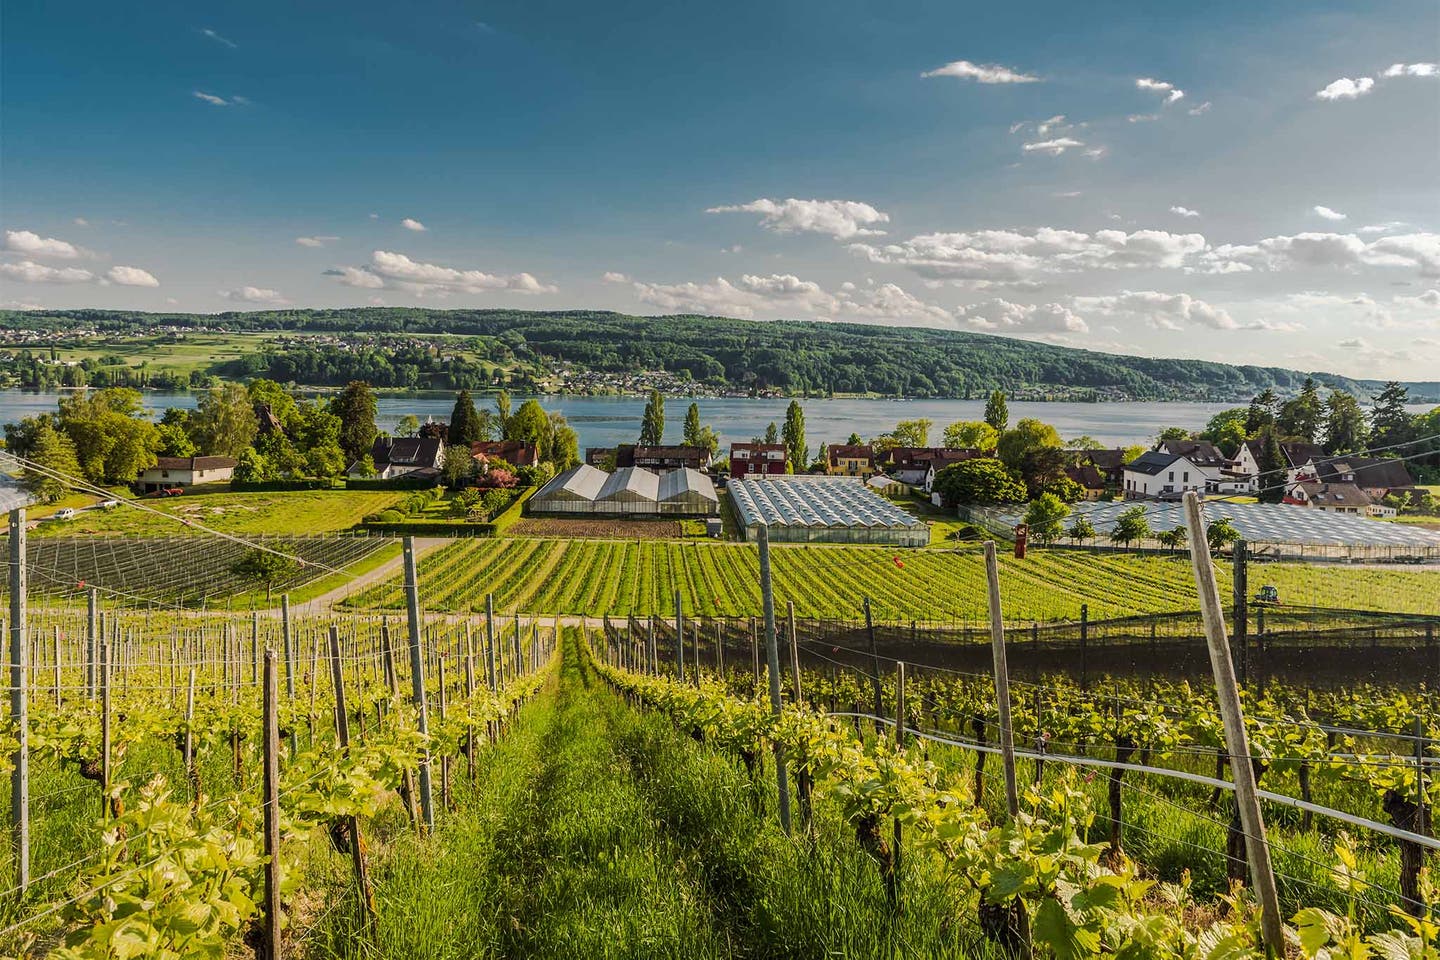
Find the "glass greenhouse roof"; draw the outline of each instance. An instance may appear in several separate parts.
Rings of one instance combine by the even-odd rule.
[[[856,478],[805,476],[774,476],[761,479],[745,479],[734,481],[728,487],[743,526],[761,524],[780,527],[828,527],[905,528],[923,526],[922,522],[876,494]]]

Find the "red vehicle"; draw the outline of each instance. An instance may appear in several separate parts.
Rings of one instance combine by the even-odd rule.
[[[180,487],[174,487],[170,488],[163,488],[156,490],[149,494],[150,497],[161,498],[179,496],[184,494],[184,489]]]

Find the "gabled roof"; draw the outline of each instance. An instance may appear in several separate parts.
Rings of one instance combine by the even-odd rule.
[[[1099,469],[1091,464],[1082,464],[1066,468],[1065,473],[1069,478],[1088,490],[1103,490],[1105,486],[1105,480]]]
[[[871,445],[841,445],[837,444],[827,447],[827,454],[830,464],[835,464],[842,459],[856,459],[873,460],[873,449]]]
[[[154,467],[162,470],[191,471],[198,471],[229,468],[234,468],[238,462],[235,458],[219,456],[198,456],[194,457],[158,457]]]
[[[607,478],[595,500],[605,500],[625,496],[637,497],[652,501],[659,500],[659,478],[655,473],[640,467],[620,468]]]
[[[1294,485],[1293,489],[1303,490],[1305,500],[1316,506],[1330,506],[1363,507],[1370,505],[1373,500],[1362,490],[1353,483],[1318,483],[1302,482]]]
[[[1414,482],[1403,461],[1395,458],[1377,458],[1341,455],[1315,461],[1319,480],[1333,482],[1347,473],[1353,476],[1355,485],[1369,489],[1403,488],[1413,486]]]
[[[373,442],[371,455],[377,469],[383,469],[385,464],[422,467],[439,467],[445,443],[438,438],[428,437],[401,438],[389,437],[379,437]]]
[[[1080,451],[1081,455],[1087,457],[1094,466],[1103,471],[1112,471],[1122,469],[1125,465],[1125,449],[1120,447],[1103,449]]]
[[[557,475],[545,484],[533,497],[537,500],[542,500],[548,495],[553,495],[562,492],[581,499],[592,500],[597,498],[609,475],[587,464],[581,464]]]
[[[1163,451],[1147,451],[1125,466],[1126,471],[1140,473],[1148,475],[1157,475],[1168,468],[1177,461],[1184,458],[1177,454],[1168,453]]]
[[[1162,446],[1166,452],[1186,457],[1192,463],[1198,466],[1221,466],[1229,462],[1209,440],[1180,440],[1166,441]]]
[[[710,477],[691,468],[686,467],[668,472],[659,478],[658,499],[662,501],[670,501],[680,499],[689,494],[696,494],[711,502],[718,502],[718,497]]]
[[[1300,467],[1313,460],[1325,459],[1327,455],[1321,447],[1312,443],[1298,442],[1282,442],[1280,445],[1282,453],[1290,467]]]

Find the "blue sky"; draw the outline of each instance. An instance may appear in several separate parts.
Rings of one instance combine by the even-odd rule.
[[[1440,8],[1436,3],[1113,4],[805,3],[428,3],[66,4],[11,0],[0,23],[0,303],[10,306],[217,310],[356,305],[571,307],[933,325],[1133,353],[1271,363],[1373,376],[1437,377],[1440,352]]]

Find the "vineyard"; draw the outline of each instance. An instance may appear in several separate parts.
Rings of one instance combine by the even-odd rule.
[[[761,612],[756,548],[743,544],[516,539],[457,541],[421,559],[420,577],[429,608],[439,610],[472,610],[481,594],[492,592],[500,609],[536,613],[636,615],[673,614],[675,590],[680,591],[683,613],[693,616],[755,616]],[[984,576],[979,550],[902,552],[866,547],[783,547],[773,551],[776,592],[793,600],[803,617],[856,617],[868,596],[875,618],[982,621],[985,609]],[[1078,618],[1083,603],[1093,619],[1197,609],[1185,557],[1054,550],[1033,552],[1024,560],[1005,560],[1002,600],[1008,618],[1043,621]],[[1434,575],[1416,571],[1275,564],[1252,568],[1253,582],[1276,585],[1287,604],[1440,615],[1440,594],[1434,589]],[[399,582],[393,581],[361,592],[345,601],[358,609],[400,607]]]

